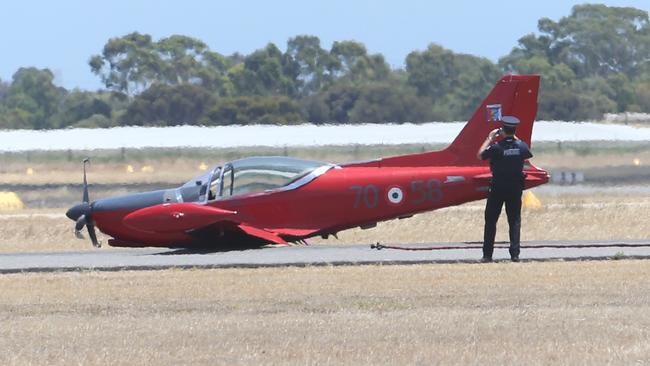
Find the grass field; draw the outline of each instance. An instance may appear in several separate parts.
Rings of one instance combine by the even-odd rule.
[[[261,365],[282,364],[309,365],[352,364],[357,365],[504,364],[549,365],[646,364],[650,358],[650,267],[646,261],[608,261],[600,262],[559,262],[391,266],[335,267],[261,269],[187,270],[103,273],[17,274],[0,276],[0,284],[3,294],[0,304],[0,365],[137,364]]]
[[[561,364],[647,364],[650,359],[650,267],[646,261],[623,260],[596,262],[552,262],[436,265],[194,270],[174,270],[147,272],[22,274],[0,275],[0,365],[78,364],[234,364],[373,364],[523,364],[538,365]],[[522,240],[602,240],[650,238],[648,221],[649,195],[604,187],[588,194],[560,188],[534,192],[544,205],[540,210],[523,210]],[[482,240],[483,201],[383,223],[370,230],[355,229],[340,233],[339,240],[310,239],[310,244],[453,242]],[[197,174],[200,162],[218,163],[239,157],[240,152],[223,150],[173,153],[101,152],[93,161],[88,179],[95,183],[182,182]],[[76,240],[72,234],[73,223],[64,217],[64,208],[0,211],[0,252],[93,250],[88,240]],[[30,200],[45,194],[62,197],[82,195],[66,188],[38,189],[44,184],[81,182],[81,156],[31,154],[3,154],[0,166],[0,184],[35,184]],[[548,144],[537,147],[534,163],[548,169],[579,169],[629,166],[637,158],[641,169],[647,169],[650,158],[648,144],[625,147],[603,143],[569,148]],[[350,161],[424,150],[424,146],[388,147],[288,151],[288,155],[328,161]],[[507,240],[507,222],[502,216],[496,240]],[[259,150],[250,153],[284,155],[284,150]],[[144,173],[143,166],[154,168]]]

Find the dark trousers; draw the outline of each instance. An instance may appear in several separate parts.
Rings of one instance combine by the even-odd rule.
[[[483,258],[492,258],[497,224],[504,202],[509,225],[509,233],[510,245],[509,249],[511,257],[518,257],[520,252],[520,237],[521,215],[521,201],[522,191],[518,190],[503,192],[499,192],[491,190],[488,196],[485,211],[485,222],[484,233]]]

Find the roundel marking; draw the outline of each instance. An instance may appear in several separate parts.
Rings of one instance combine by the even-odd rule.
[[[403,201],[404,195],[402,190],[400,187],[396,187],[394,186],[389,189],[387,193],[387,197],[388,201],[392,204],[399,204]]]

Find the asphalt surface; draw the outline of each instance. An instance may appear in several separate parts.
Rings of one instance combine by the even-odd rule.
[[[482,255],[479,244],[406,244],[410,248],[434,248],[434,250],[421,250],[413,251],[390,249],[371,249],[371,245],[327,245],[281,247],[221,252],[206,252],[172,249],[91,249],[86,251],[41,253],[18,253],[0,254],[0,273],[52,272],[96,270],[105,271],[134,270],[155,270],[173,268],[243,268],[295,266],[394,264],[455,263],[478,263]],[[532,242],[522,243],[521,262],[534,261],[563,260],[650,259],[650,241],[613,241],[591,242]],[[495,261],[509,261],[508,249],[503,245],[497,245],[494,255]],[[580,246],[566,248],[562,246]]]

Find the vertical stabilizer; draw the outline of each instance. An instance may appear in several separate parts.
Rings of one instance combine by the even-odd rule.
[[[368,164],[355,164],[359,166],[409,166],[479,166],[487,163],[476,158],[476,153],[490,131],[503,126],[500,120],[502,116],[516,116],[520,121],[516,133],[517,137],[531,145],[532,128],[537,111],[537,99],[540,80],[540,75],[504,75],[496,84],[452,143],[445,149],[440,151],[406,155],[384,158],[376,162]]]
[[[524,141],[530,146],[531,142],[532,129],[537,110],[537,100],[540,77],[536,75],[507,75],[500,79],[487,97],[474,113],[472,117],[447,149],[457,158],[455,165],[475,165],[479,164],[476,158],[477,151],[491,130],[502,127],[502,123],[499,121],[501,116],[516,116],[520,121],[516,133],[517,137]]]

